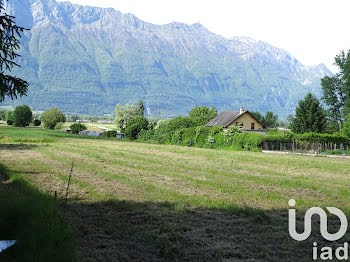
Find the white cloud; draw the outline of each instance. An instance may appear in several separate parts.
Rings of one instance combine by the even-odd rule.
[[[348,28],[348,13],[350,6],[350,0],[180,0],[174,1],[164,0],[70,0],[72,2],[84,5],[107,7],[112,7],[124,13],[132,13],[141,19],[156,24],[163,24],[175,21],[191,24],[199,22],[213,32],[228,38],[235,36],[247,36],[264,41],[288,51],[303,63],[307,65],[313,65],[323,62],[334,71],[332,64],[334,60],[334,56],[344,49],[350,49],[350,36]]]

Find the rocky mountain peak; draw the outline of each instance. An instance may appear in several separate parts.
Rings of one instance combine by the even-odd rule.
[[[273,46],[265,42],[246,37],[235,37],[228,39],[211,32],[199,23],[189,25],[177,22],[163,25],[156,25],[143,21],[132,14],[123,14],[115,9],[75,5],[69,2],[57,2],[53,0],[10,0],[5,8],[16,17],[18,24],[31,29],[24,39],[21,60],[22,67],[13,72],[28,80],[31,86],[31,94],[22,101],[41,109],[45,109],[54,105],[67,112],[96,114],[111,113],[116,103],[133,103],[142,98],[152,114],[162,103],[163,111],[171,115],[178,115],[186,112],[195,105],[207,105],[216,106],[218,110],[231,109],[244,105],[250,110],[273,111],[281,116],[289,114],[305,93],[312,90],[319,97],[321,92],[319,79],[331,72],[323,65],[306,67],[285,50]]]

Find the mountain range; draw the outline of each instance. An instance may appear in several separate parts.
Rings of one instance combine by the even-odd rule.
[[[30,85],[28,96],[12,101],[8,98],[2,105],[26,104],[37,110],[45,110],[49,108],[56,107],[67,113],[96,115],[113,114],[116,104],[136,103],[140,99],[144,101],[148,116],[168,117],[185,114],[196,105],[215,106],[219,111],[236,109],[242,106],[251,111],[273,111],[283,118],[294,111],[298,101],[309,91],[321,97],[320,78],[332,74],[324,64],[311,67],[305,66],[285,50],[273,46],[265,42],[245,37],[234,37],[230,39],[214,34],[198,23],[190,25],[176,22],[163,25],[157,25],[143,21],[131,14],[124,14],[114,9],[84,6],[52,0],[11,0],[5,3],[6,12],[16,16],[16,23],[30,29],[22,35],[19,63],[22,67],[14,69],[11,73],[28,81]],[[233,24],[233,28],[241,25]]]

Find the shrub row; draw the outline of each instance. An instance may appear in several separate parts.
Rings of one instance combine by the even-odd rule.
[[[169,131],[161,126],[153,130],[142,130],[139,134],[137,138],[140,141],[149,141],[164,144],[171,144],[187,146],[192,146],[210,148],[225,148],[239,150],[255,150],[253,151],[261,150],[263,140],[265,136],[260,134],[239,132],[231,131],[232,130],[225,131],[220,127],[211,128],[202,126],[197,127],[181,128],[174,131]]]
[[[280,133],[274,134],[270,134],[266,136],[265,141],[270,142],[281,142],[290,143],[294,142],[301,143],[299,142],[318,143],[324,143],[345,144],[349,144],[349,138],[343,133],[326,134],[314,133],[297,134],[290,132],[282,132]]]
[[[237,150],[245,150],[260,151],[263,147],[264,141],[268,142],[295,143],[301,143],[305,145],[315,143],[325,144],[328,143],[350,145],[349,138],[342,133],[328,134],[309,133],[303,134],[295,134],[289,131],[272,133],[268,135],[264,135],[255,133],[243,132],[237,128],[233,128],[224,131],[222,127],[216,127],[212,128],[201,126],[197,127],[181,128],[174,130],[169,129],[166,125],[162,126],[152,130],[141,130],[137,137],[139,141],[144,141],[163,144],[171,144],[187,146],[192,146],[210,148],[221,148]]]

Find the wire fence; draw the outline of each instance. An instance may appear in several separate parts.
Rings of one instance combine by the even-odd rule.
[[[278,151],[300,152],[304,153],[308,153],[319,154],[323,152],[331,151],[332,150],[349,151],[350,149],[350,144],[336,143],[320,143],[316,142],[312,143],[308,142],[289,142],[269,141],[264,141],[263,144],[263,150]]]

